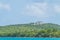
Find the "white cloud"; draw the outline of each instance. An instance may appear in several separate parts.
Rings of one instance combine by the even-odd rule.
[[[26,14],[30,16],[41,17],[48,17],[47,11],[48,7],[47,3],[32,3],[34,4],[27,5],[26,8]]]
[[[55,5],[54,7],[54,11],[58,13],[60,13],[60,5]]]
[[[4,8],[2,9],[9,11],[11,10],[11,6],[8,4],[6,4],[0,3],[0,8]]]

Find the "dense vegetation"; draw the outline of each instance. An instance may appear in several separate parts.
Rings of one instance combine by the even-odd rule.
[[[0,37],[60,37],[60,25],[48,23],[40,24],[29,23],[31,24],[21,24],[13,25],[1,26],[0,29]]]

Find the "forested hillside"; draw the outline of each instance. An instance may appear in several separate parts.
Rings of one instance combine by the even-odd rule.
[[[10,25],[4,26],[0,26],[0,37],[60,37],[60,25],[49,23],[29,23],[27,24],[20,24]]]

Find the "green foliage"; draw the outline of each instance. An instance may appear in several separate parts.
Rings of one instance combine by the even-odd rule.
[[[48,23],[36,25],[32,25],[35,23],[30,24],[32,23],[28,24],[24,24],[12,25],[4,26],[0,27],[0,37],[60,37],[60,25]]]

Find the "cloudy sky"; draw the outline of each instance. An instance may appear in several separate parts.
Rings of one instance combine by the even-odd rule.
[[[5,25],[16,24],[27,23],[32,22],[41,21],[51,23],[60,24],[60,0],[0,0],[0,25]]]

